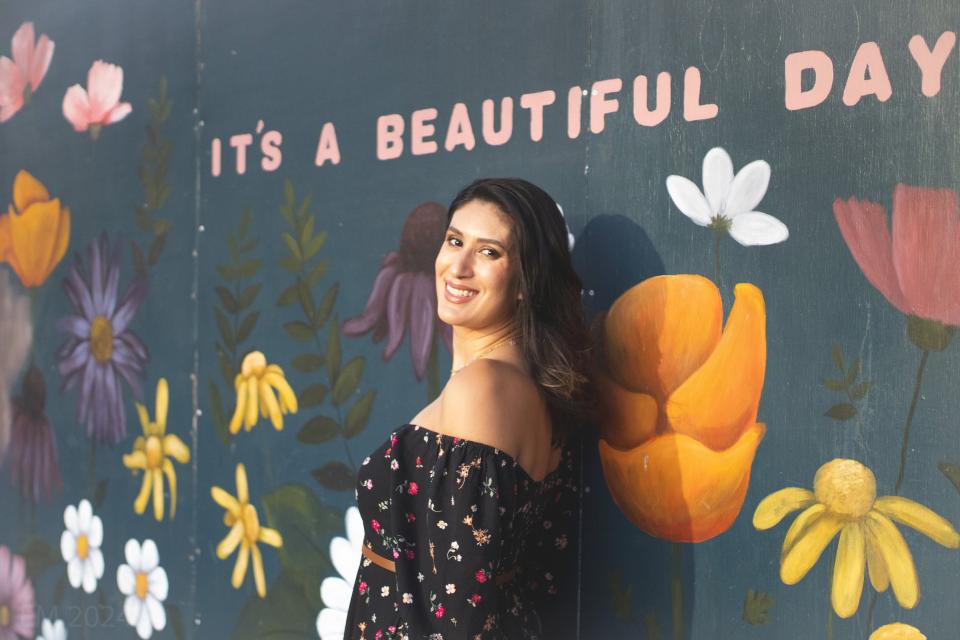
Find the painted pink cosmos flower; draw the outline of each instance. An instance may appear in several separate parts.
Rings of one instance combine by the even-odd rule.
[[[92,138],[96,139],[104,125],[112,124],[125,118],[132,110],[130,103],[120,101],[123,85],[123,69],[119,66],[97,60],[92,65],[88,73],[86,90],[78,84],[69,87],[63,99],[62,110],[64,116],[77,132],[89,130]]]
[[[34,589],[26,574],[26,566],[24,558],[14,554],[5,546],[0,546],[0,640],[16,640],[19,636],[32,638],[36,619]]]
[[[33,22],[25,22],[17,30],[12,39],[12,60],[5,56],[0,57],[0,122],[6,122],[26,104],[39,87],[50,65],[54,50],[54,42],[43,33],[36,41]]]
[[[892,204],[892,239],[884,206],[867,200],[837,198],[833,204],[834,215],[847,245],[868,281],[882,293],[893,306],[906,314],[952,326],[960,326],[960,271],[956,268],[960,258],[960,211],[956,192],[952,190],[897,184],[894,189]]]
[[[21,499],[37,505],[42,498],[47,501],[51,499],[53,490],[61,487],[62,483],[54,434],[45,412],[45,383],[40,369],[32,364],[23,377],[21,394],[13,399],[12,436],[6,462],[11,483],[19,487]]]
[[[408,328],[411,335],[410,349],[417,380],[423,380],[433,346],[435,333],[439,333],[448,347],[452,351],[452,328],[437,317],[437,306],[434,263],[446,229],[446,210],[437,202],[428,202],[418,206],[409,214],[402,231],[399,249],[385,254],[366,306],[361,314],[345,321],[342,328],[343,335],[360,336],[373,330],[372,338],[375,343],[388,336],[387,344],[383,352],[384,361],[389,360],[397,350]]]

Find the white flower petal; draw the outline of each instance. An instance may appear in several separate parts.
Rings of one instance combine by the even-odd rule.
[[[341,578],[337,577],[327,577],[321,582],[320,589],[322,601],[328,607],[338,609],[344,611],[348,611],[352,593],[352,585]]]
[[[95,568],[89,556],[88,559],[82,562],[82,571],[83,575],[82,586],[83,590],[88,594],[92,593],[96,590],[98,577],[95,572]],[[101,561],[101,572],[102,570],[102,559]]]
[[[103,539],[103,528],[101,519],[97,516],[93,516],[90,522],[90,526],[88,536],[88,541],[91,546],[98,548],[102,545]]]
[[[168,578],[165,570],[161,567],[156,567],[148,576],[148,590],[151,596],[162,602],[167,599],[169,588]]]
[[[754,211],[746,213],[738,214],[732,221],[729,233],[737,242],[744,246],[767,245],[781,242],[787,239],[789,234],[788,228],[780,221],[772,216],[759,212]]]
[[[103,575],[104,571],[104,559],[102,551],[98,548],[90,548],[88,559],[93,574],[96,579],[100,579]]]
[[[61,535],[60,546],[62,556],[65,562],[69,562],[76,557],[76,541],[74,535],[69,530],[65,530]]]
[[[150,621],[153,628],[158,631],[163,630],[166,624],[166,617],[164,608],[162,604],[159,600],[148,594],[146,599],[146,603]]]
[[[142,604],[140,610],[136,626],[136,630],[139,637],[144,640],[150,638],[153,632],[153,628],[146,604]]]
[[[43,636],[47,639],[52,639],[54,634],[54,629],[53,625],[49,619],[44,618],[41,624],[41,631]]]
[[[92,516],[92,508],[91,503],[84,498],[79,504],[77,512],[77,524],[78,528],[81,533],[88,533],[90,528],[90,524]]]
[[[67,567],[68,580],[73,588],[80,588],[83,582],[84,574],[84,562],[80,558],[75,556],[68,562]]]
[[[141,570],[142,561],[141,560],[141,548],[140,543],[136,540],[131,538],[126,542],[124,550],[126,561],[135,572]]]
[[[117,583],[119,591],[126,596],[133,595],[136,584],[136,576],[135,572],[130,565],[122,564],[117,568]]]
[[[350,542],[352,547],[355,548],[357,553],[361,553],[361,548],[365,534],[362,518],[359,510],[356,506],[352,506],[346,510],[345,518],[345,522],[347,537]]]
[[[704,158],[702,172],[703,177],[704,193],[710,208],[714,214],[718,213],[728,196],[734,177],[733,165],[729,154],[721,147],[716,147],[707,152]]]
[[[346,612],[328,608],[321,610],[317,618],[317,631],[321,640],[342,640],[347,618]]]
[[[682,176],[672,175],[666,179],[666,186],[671,199],[680,211],[700,226],[707,226],[710,222],[712,213],[704,196],[692,181]]]
[[[144,606],[143,602],[135,595],[131,595],[126,597],[124,604],[124,614],[128,624],[135,627],[140,617],[141,611]]]
[[[152,539],[145,539],[141,546],[141,563],[140,570],[146,573],[149,573],[155,569],[159,563],[159,555],[157,547],[155,543]]]
[[[362,555],[344,538],[337,536],[332,539],[330,545],[330,557],[333,564],[340,575],[348,582],[352,585],[355,580],[360,564]]]
[[[65,623],[61,620],[57,619],[53,625],[53,629],[52,640],[67,640],[67,633]]]
[[[74,536],[78,535],[78,516],[76,507],[73,505],[68,505],[64,511],[64,523],[67,530],[71,532]]]
[[[756,160],[741,168],[733,180],[724,209],[726,217],[731,218],[742,213],[752,211],[765,195],[769,182],[771,170],[769,164],[762,160]]]

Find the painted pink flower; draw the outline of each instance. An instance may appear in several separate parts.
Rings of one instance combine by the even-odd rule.
[[[26,574],[26,566],[24,558],[14,554],[5,546],[0,546],[0,640],[16,640],[18,636],[32,637],[36,620],[34,589]]]
[[[425,375],[436,333],[440,334],[448,349],[452,351],[452,328],[437,317],[437,300],[434,263],[446,230],[446,210],[437,202],[427,202],[416,207],[408,216],[402,232],[399,249],[388,253],[383,258],[370,295],[362,314],[344,321],[342,334],[357,337],[373,331],[372,339],[375,343],[389,336],[383,355],[384,362],[389,360],[399,347],[408,329],[411,335],[410,349],[416,378],[421,381]]]
[[[884,206],[867,200],[837,198],[833,204],[833,211],[841,232],[852,254],[869,282],[881,292],[893,306],[906,314],[952,326],[960,325],[960,271],[956,268],[960,258],[960,214],[956,192],[952,190],[897,184],[894,189],[892,204],[892,239]]]
[[[371,525],[373,529],[375,532],[379,532],[381,528],[380,524],[376,519],[372,519],[371,521]]]
[[[69,87],[64,97],[62,108],[63,114],[77,132],[89,130],[92,138],[97,139],[103,126],[117,122],[126,117],[132,110],[130,103],[120,101],[123,85],[123,69],[119,66],[97,60],[92,65],[88,73],[86,90],[78,84]]]
[[[36,42],[33,22],[25,22],[17,30],[12,39],[12,60],[4,56],[0,57],[0,123],[8,120],[26,104],[39,87],[50,65],[54,50],[54,42],[43,33]]]
[[[480,583],[485,583],[487,580],[487,575],[483,569],[481,569],[476,572],[475,577],[476,581]]]
[[[45,412],[45,383],[40,369],[32,364],[23,377],[21,394],[13,399],[12,435],[6,462],[11,483],[19,488],[21,499],[37,505],[41,499],[50,501],[54,489],[60,489],[62,483],[54,434]]]
[[[410,482],[408,489],[408,493],[411,495],[416,495],[418,492],[418,486],[416,482]]]
[[[445,611],[444,607],[441,603],[437,608],[435,612],[435,617],[439,619],[443,617]]]

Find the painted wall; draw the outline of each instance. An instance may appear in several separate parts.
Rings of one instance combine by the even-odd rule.
[[[359,461],[438,393],[451,358],[442,327],[434,321],[416,284],[429,277],[445,206],[460,187],[478,176],[520,175],[544,187],[564,209],[601,358],[604,418],[583,444],[581,528],[570,548],[569,585],[548,621],[556,638],[945,638],[960,625],[955,595],[960,566],[960,440],[957,429],[960,357],[953,339],[960,316],[958,177],[958,7],[953,3],[784,2],[392,3],[96,2],[6,2],[0,13],[0,200],[0,363],[0,637],[120,637],[317,638],[318,616],[353,579],[345,525]],[[240,502],[254,507],[261,528],[247,528],[263,559],[235,570],[239,550],[220,547]],[[277,406],[236,415],[239,388],[262,378]]]

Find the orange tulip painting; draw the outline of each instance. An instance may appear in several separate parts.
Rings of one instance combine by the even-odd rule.
[[[725,532],[737,518],[745,498],[755,453],[766,427],[756,421],[766,363],[765,310],[763,295],[755,285],[741,283],[735,286],[735,300],[724,328],[722,303],[716,284],[698,275],[666,275],[647,279],[618,297],[602,321],[600,340],[603,348],[598,378],[602,409],[599,451],[606,482],[618,507],[633,524],[652,536],[676,542],[702,542]]]
[[[0,261],[7,262],[18,276],[25,287],[41,286],[63,257],[69,244],[70,228],[70,213],[68,208],[61,205],[59,198],[51,198],[45,186],[24,169],[16,174],[13,187],[13,201],[6,215],[0,215]]]

